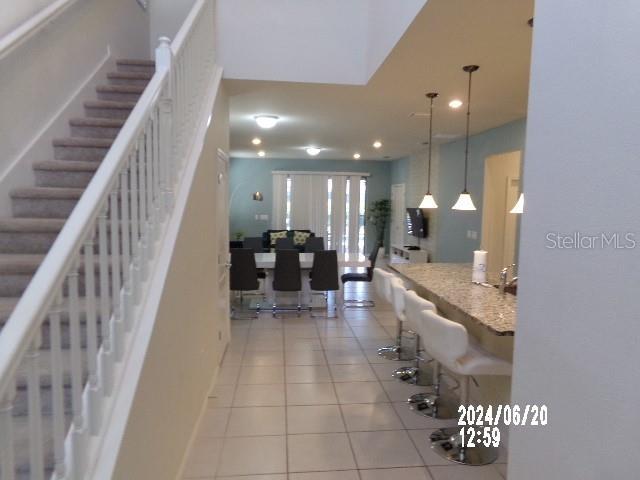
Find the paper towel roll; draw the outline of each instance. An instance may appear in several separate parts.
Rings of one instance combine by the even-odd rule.
[[[488,252],[483,250],[474,250],[474,256],[472,274],[472,282],[477,283],[486,283],[486,278],[487,258]]]

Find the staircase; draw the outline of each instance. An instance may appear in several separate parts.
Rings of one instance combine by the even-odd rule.
[[[35,185],[17,188],[10,193],[12,217],[0,218],[0,331],[6,322],[14,308],[99,166],[154,73],[156,65],[151,60],[117,60],[117,71],[107,74],[107,84],[96,87],[97,99],[84,103],[85,117],[70,119],[70,137],[54,139],[51,159],[34,163]],[[40,382],[44,470],[48,476],[54,469],[53,428],[49,420],[52,414],[51,389],[51,362],[48,357],[52,334],[48,320],[42,326],[42,339],[37,365]],[[26,369],[22,366],[17,375],[17,391],[13,407],[13,419],[16,478],[31,478],[29,453],[27,379]],[[71,397],[70,352],[71,336],[68,309],[63,306],[60,321],[60,342],[62,354],[66,432],[71,422]],[[83,306],[84,282],[80,282],[80,343],[84,357],[87,342],[86,317]],[[100,341],[100,317],[96,336]],[[86,370],[82,376],[86,381]]]

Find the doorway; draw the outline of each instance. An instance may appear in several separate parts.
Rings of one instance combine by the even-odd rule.
[[[502,268],[515,263],[516,259],[517,229],[518,215],[509,213],[511,209],[515,204],[519,195],[520,177],[521,150],[490,156],[485,159],[484,191],[483,204],[481,249],[488,251],[487,266],[487,273],[490,279],[496,280]]]
[[[391,245],[397,247],[403,247],[405,240],[405,215],[405,183],[402,184],[393,184],[391,190]]]
[[[219,221],[218,236],[217,240],[218,246],[218,316],[225,321],[221,325],[220,336],[218,340],[227,343],[230,339],[230,323],[229,325],[230,311],[229,270],[229,223],[228,221],[229,215],[228,180],[229,172],[229,160],[227,155],[223,150],[217,149],[217,166],[216,170],[217,178],[217,188],[216,217]]]

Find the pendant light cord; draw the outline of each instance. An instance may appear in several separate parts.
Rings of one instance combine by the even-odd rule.
[[[430,104],[429,127],[429,136],[428,143],[429,141],[428,162],[428,182],[427,195],[430,195],[431,171],[432,149],[432,134],[433,114],[433,110],[434,96],[430,96]]]
[[[471,95],[472,75],[473,71],[471,70],[469,71],[468,90],[467,106],[466,131],[465,154],[465,162],[464,185],[464,193],[467,193],[467,186],[468,164],[469,141],[470,123],[470,109]]]

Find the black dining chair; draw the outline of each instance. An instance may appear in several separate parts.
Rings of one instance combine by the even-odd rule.
[[[328,293],[331,291],[339,291],[340,287],[338,271],[338,263],[337,252],[334,250],[323,250],[314,252],[313,264],[310,274],[310,288],[313,296],[315,291],[320,293],[324,298],[328,317],[329,311]],[[312,311],[313,300],[308,310]],[[334,303],[334,314],[335,312],[335,301]]]
[[[301,292],[302,288],[300,259],[298,250],[294,249],[287,249],[283,250],[276,250],[275,255],[274,277],[273,282],[274,299],[272,311],[274,317],[277,310],[283,310],[277,307],[277,292],[297,292],[297,311],[299,317],[301,310]]]
[[[276,251],[281,250],[291,250],[295,249],[295,247],[292,239],[288,238],[278,238],[280,239],[276,239],[275,248]]]
[[[256,268],[255,255],[253,249],[231,249],[230,284],[230,291],[240,293],[240,304],[241,310],[244,303],[244,293],[251,291],[258,291],[260,287],[258,268]],[[257,303],[256,312],[259,313],[261,305]],[[234,306],[232,304],[232,318],[236,312]]]
[[[304,246],[304,251],[307,253],[311,253],[325,250],[324,243],[324,237],[309,237],[306,242]]]
[[[352,272],[346,273],[341,276],[341,280],[343,285],[343,292],[347,282],[372,282],[374,271],[379,248],[383,245],[376,244],[369,256],[370,266],[366,268],[366,272]],[[371,308],[375,307],[375,302],[370,299],[345,299],[343,293],[343,308]]]
[[[243,240],[243,248],[248,249],[253,249],[255,253],[262,253],[264,250],[262,237],[245,237]]]

